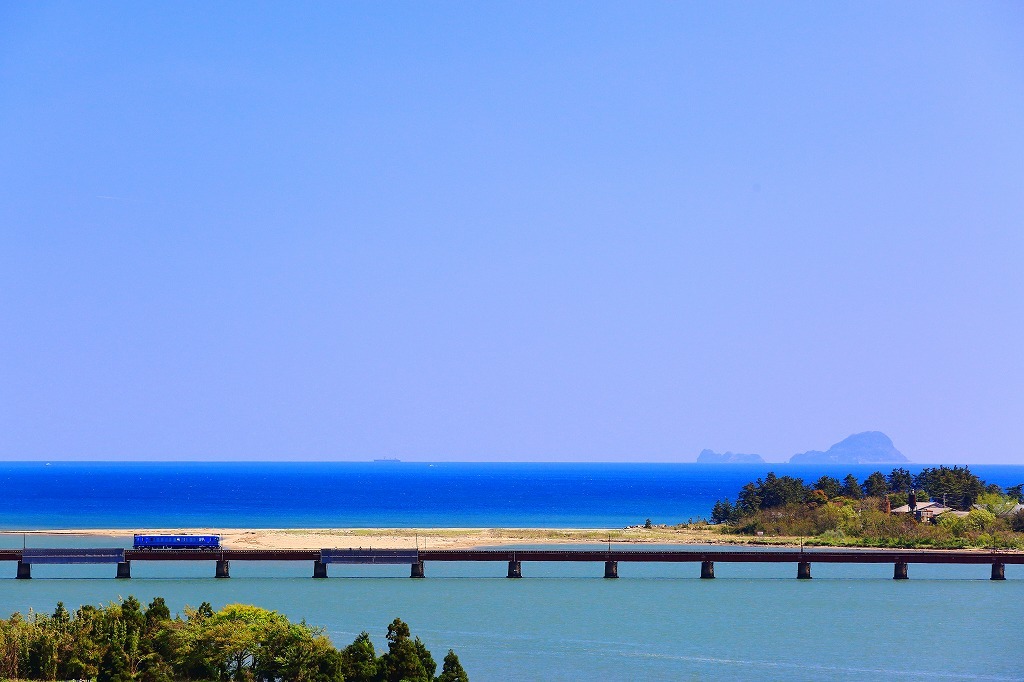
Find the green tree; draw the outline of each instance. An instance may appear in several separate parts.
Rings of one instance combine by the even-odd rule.
[[[989,511],[984,509],[971,509],[965,518],[965,522],[968,529],[976,531],[986,531],[992,528],[996,521],[996,515]]]
[[[887,478],[887,482],[889,490],[895,493],[907,493],[913,486],[913,478],[909,471],[904,468],[894,468]]]
[[[437,682],[469,682],[469,678],[461,664],[458,657],[450,648],[444,659],[441,675],[437,678]]]
[[[279,624],[284,618],[275,612],[253,606],[240,604],[229,604],[204,621],[201,636],[212,645],[211,649],[217,653],[219,666],[226,669],[234,679],[242,679],[245,668],[251,668],[256,659],[263,635],[271,627]]]
[[[27,677],[34,679],[55,680],[58,675],[58,666],[60,658],[60,639],[61,629],[59,624],[55,624],[50,616],[39,614],[35,614],[30,631],[29,641],[25,651],[27,668]]]
[[[0,679],[6,680],[24,677],[23,673],[27,674],[27,666],[23,666],[23,655],[29,646],[30,630],[29,625],[24,621],[19,613],[15,613],[7,620],[0,620]]]
[[[968,529],[965,518],[946,513],[939,516],[936,522],[938,526],[952,535],[953,537],[960,538],[967,532]]]
[[[777,507],[793,503],[799,503],[805,501],[808,492],[806,487],[801,479],[788,476],[779,477],[773,472],[769,472],[763,482],[759,479],[757,483],[762,509]]]
[[[747,483],[741,489],[738,495],[737,506],[741,511],[742,514],[752,514],[761,509],[762,501],[758,491],[758,485],[751,483]]]
[[[70,623],[71,618],[69,613],[62,601],[58,601],[54,613],[51,618],[54,624],[63,627]]]
[[[413,641],[414,647],[417,655],[426,673],[428,680],[433,680],[437,665],[430,652],[425,646],[418,636]]]
[[[960,510],[969,510],[986,488],[985,482],[971,472],[968,467],[947,467],[943,465],[936,468],[925,468],[915,477],[914,486],[928,491],[932,499],[943,500],[947,505]]]
[[[90,605],[83,605],[76,612],[71,624],[73,643],[71,649],[67,653],[64,668],[64,676],[71,679],[92,679],[97,677],[99,673],[99,666],[107,643],[97,641],[97,634],[100,630],[103,619],[104,613]]]
[[[841,484],[839,480],[831,476],[823,475],[817,480],[813,486],[814,490],[819,490],[825,494],[828,499],[833,499],[839,496],[841,491]]]
[[[841,495],[853,499],[860,499],[863,497],[863,493],[859,483],[854,475],[848,474],[843,480],[841,488]]]
[[[107,645],[98,667],[97,676],[98,682],[124,682],[132,679],[130,668],[129,652],[133,653],[137,651],[137,639],[133,638],[127,623],[121,618],[111,619],[105,632],[105,637]]]
[[[147,631],[151,631],[155,628],[164,624],[172,618],[170,611],[163,597],[155,597],[149,605],[144,613],[145,627]]]
[[[887,480],[885,476],[880,472],[876,471],[869,475],[863,484],[862,488],[866,497],[884,497],[889,491]]]
[[[1018,484],[1013,486],[1007,487],[1005,491],[1006,495],[1016,499],[1018,503],[1024,503],[1024,484]]]
[[[310,627],[303,622],[297,624],[289,623],[283,616],[270,620],[261,630],[251,669],[252,675],[259,680],[285,680],[300,682],[315,680],[319,682],[340,682],[344,679],[341,653],[333,648],[320,629]]]
[[[185,608],[186,620],[176,622],[174,628],[169,632],[170,647],[173,652],[172,664],[176,672],[185,679],[220,680],[226,673],[220,664],[220,658],[214,650],[214,644],[205,633],[205,625],[213,616],[212,606],[205,602],[197,609]]]
[[[382,658],[382,664],[385,682],[432,682],[423,664],[416,646],[411,639],[409,626],[397,617],[388,627],[387,639],[389,644],[389,650]]]
[[[713,507],[711,517],[711,521],[716,524],[728,523],[736,519],[737,512],[728,498],[724,500],[718,500]]]
[[[364,631],[357,636],[353,643],[346,647],[342,652],[343,668],[345,680],[349,682],[376,682],[379,672],[378,661],[373,644],[368,633]]]
[[[1024,532],[1024,510],[1021,510],[1014,513],[1009,517],[1009,521],[1011,529],[1016,532]]]
[[[140,603],[131,596],[120,603],[97,608],[83,605],[72,616],[60,602],[52,614],[32,614],[28,620],[17,614],[0,621],[0,680],[15,679],[49,680],[88,679],[100,682],[171,682],[193,680],[208,682],[345,682],[433,682],[437,665],[421,639],[412,637],[406,624],[397,618],[388,629],[389,652],[378,660],[365,632],[343,651],[336,650],[320,629],[301,623],[291,623],[283,615],[253,606],[231,604],[216,612],[206,603],[198,609],[185,608],[185,618],[171,617],[164,601],[157,597],[143,613]],[[457,676],[461,670],[456,657],[453,665],[446,659],[446,670]]]
[[[1010,513],[1017,503],[1017,498],[1002,494],[985,492],[978,496],[975,504],[980,506],[997,516],[1003,516]]]
[[[129,631],[140,631],[144,628],[145,620],[145,616],[142,611],[141,604],[138,599],[133,596],[129,596],[120,604],[120,618],[125,624]]]
[[[326,637],[318,635],[314,637],[299,639],[299,645],[289,649],[283,661],[282,672],[284,679],[300,682],[344,682],[342,653],[334,648]]]

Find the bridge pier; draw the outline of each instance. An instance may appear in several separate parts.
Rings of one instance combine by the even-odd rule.
[[[1005,567],[1004,563],[1000,562],[994,562],[992,565],[991,576],[991,580],[1005,580]]]
[[[225,559],[220,559],[216,561],[215,578],[230,578],[229,569],[229,561]]]
[[[314,560],[313,565],[313,579],[324,579],[328,578],[328,572],[326,564],[319,560]]]
[[[908,564],[904,561],[897,561],[894,566],[894,571],[893,580],[905,580],[909,578],[908,573]]]
[[[18,560],[16,578],[19,579],[31,579],[31,564],[28,564]]]
[[[701,561],[701,568],[700,579],[715,579],[714,567],[714,563],[711,561]]]
[[[131,579],[131,563],[128,559],[127,561],[117,563],[116,574],[116,579]]]
[[[811,570],[811,566],[810,562],[803,561],[798,562],[798,566],[797,579],[812,579]]]
[[[411,564],[411,571],[410,578],[425,578],[424,562],[420,561],[415,563]]]
[[[617,561],[605,561],[604,578],[609,579],[618,579]]]
[[[508,563],[508,569],[507,578],[522,578],[521,561],[511,560]]]

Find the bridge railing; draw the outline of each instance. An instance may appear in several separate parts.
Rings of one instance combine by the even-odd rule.
[[[320,561],[325,564],[380,564],[385,565],[408,564],[415,564],[420,561],[418,550],[358,549],[322,549]]]
[[[121,548],[27,548],[21,551],[20,563],[27,564],[116,564],[125,562],[125,549]]]

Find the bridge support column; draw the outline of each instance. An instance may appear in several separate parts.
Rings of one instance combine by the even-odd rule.
[[[1000,562],[994,562],[992,565],[991,576],[991,580],[1005,580],[1005,568],[1004,563]]]
[[[31,579],[31,564],[25,563],[19,560],[17,564],[17,568],[16,579]]]
[[[313,578],[318,579],[324,579],[328,578],[328,572],[326,564],[319,560],[314,560],[313,565]]]
[[[604,578],[609,579],[618,579],[617,561],[605,561]]]
[[[715,579],[714,568],[714,563],[711,561],[701,561],[701,568],[700,579]]]
[[[125,561],[117,563],[116,574],[116,579],[131,579],[131,561]]]
[[[508,563],[508,569],[507,578],[522,578],[521,561],[511,560]]]
[[[798,566],[797,579],[812,579],[811,570],[811,566],[810,562],[805,562],[801,561],[803,562],[798,562]]]
[[[424,562],[420,561],[415,563],[411,564],[411,571],[410,578],[425,578]]]
[[[216,561],[216,565],[215,578],[230,578],[229,569],[229,561],[224,559],[220,559]]]
[[[904,580],[908,579],[908,564],[903,561],[897,561],[894,566],[894,573],[893,578],[896,580]]]

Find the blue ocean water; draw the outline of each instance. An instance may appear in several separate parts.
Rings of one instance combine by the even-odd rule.
[[[824,474],[840,477],[853,472],[860,480],[878,468],[887,473],[892,467],[844,466],[648,464],[292,463],[83,463],[0,463],[0,529],[180,527],[193,526],[273,528],[284,527],[621,527],[646,521],[671,524],[709,515],[716,498],[734,497],[741,486],[771,470],[812,481]],[[976,466],[971,469],[990,482],[1005,486],[1024,482],[1024,466]]]
[[[1024,680],[1024,633],[1018,625],[1016,605],[1024,602],[1024,566],[1008,565],[1005,582],[988,581],[988,566],[911,565],[909,581],[892,581],[892,565],[814,564],[812,581],[797,581],[792,564],[717,564],[715,581],[700,580],[696,564],[619,564],[620,580],[604,580],[600,564],[523,563],[523,580],[506,580],[504,564],[427,562],[427,580],[409,580],[407,566],[331,566],[329,580],[311,580],[312,566],[302,562],[232,562],[230,580],[216,580],[211,562],[134,562],[131,581],[113,579],[113,566],[33,566],[33,580],[15,581],[13,563],[0,563],[0,616],[52,609],[59,599],[69,607],[113,601],[131,594],[146,602],[163,595],[174,612],[209,600],[215,608],[236,602],[256,604],[323,627],[335,643],[342,646],[366,629],[381,650],[387,622],[402,616],[440,660],[449,647],[457,651],[474,682],[509,680],[638,680],[661,682],[680,680]],[[23,464],[0,464],[0,522],[4,528],[110,527],[127,530],[117,538],[32,537],[33,546],[130,545],[129,529],[139,526],[531,526],[616,527],[651,519],[669,523],[708,514],[712,503],[769,470],[808,478],[847,474],[848,467],[648,465],[424,464]],[[1004,486],[1024,481],[1024,467],[972,467],[981,477]],[[858,466],[851,471],[861,479],[875,468]],[[2,545],[20,545],[21,537],[7,536]]]

